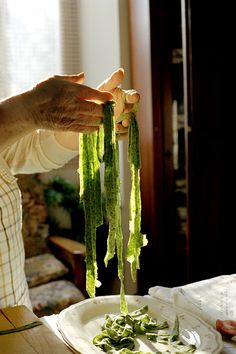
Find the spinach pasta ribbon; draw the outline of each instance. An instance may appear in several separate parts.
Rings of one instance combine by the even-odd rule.
[[[120,182],[119,159],[119,147],[116,138],[113,102],[109,102],[104,105],[104,161],[105,165],[104,180],[104,188],[106,200],[106,209],[109,225],[109,232],[107,242],[107,252],[104,261],[106,266],[108,265],[108,261],[113,258],[115,254],[117,254],[118,270],[118,275],[121,284],[120,289],[120,294],[121,298],[120,305],[120,309],[123,314],[128,312],[125,296],[124,281],[123,247],[123,236],[121,224],[121,214],[120,191]]]
[[[97,152],[97,133],[92,134],[80,134],[80,155],[79,162],[80,184],[80,196],[84,206],[85,220],[85,233],[86,255],[86,289],[90,297],[95,297],[95,287],[99,286],[96,256],[96,228],[101,225],[103,221],[100,175],[100,165]]]
[[[96,229],[103,223],[100,169],[101,163],[104,163],[104,189],[106,204],[106,210],[109,226],[109,231],[107,239],[107,250],[104,261],[107,267],[109,262],[116,254],[117,258],[118,276],[120,280],[120,311],[123,313],[128,313],[127,303],[125,297],[124,277],[123,246],[123,237],[121,221],[120,179],[119,160],[119,146],[116,137],[114,113],[114,102],[110,101],[103,105],[104,119],[103,127],[100,128],[98,133],[88,134],[80,134],[80,154],[79,163],[80,185],[80,195],[84,206],[85,218],[86,269],[86,289],[90,297],[95,297],[95,288],[99,286],[96,256]],[[131,178],[130,211],[130,235],[127,250],[127,259],[131,264],[131,274],[134,282],[136,279],[136,270],[139,269],[139,259],[141,247],[147,244],[146,236],[140,232],[141,222],[140,174],[140,166],[139,133],[135,114],[133,114],[130,122],[129,135],[128,159],[130,164]]]
[[[130,209],[130,217],[129,226],[130,234],[127,248],[126,257],[128,261],[131,265],[131,276],[133,281],[136,282],[136,274],[138,269],[140,269],[140,264],[139,257],[141,252],[141,248],[147,244],[146,235],[141,234],[141,206],[140,183],[140,178],[141,160],[140,156],[139,135],[139,131],[135,113],[132,113],[130,122],[129,131],[128,154],[128,159],[130,167],[131,177]]]

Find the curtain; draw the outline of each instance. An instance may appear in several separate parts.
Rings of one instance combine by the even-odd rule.
[[[80,35],[79,0],[60,0],[60,15],[61,51],[62,69],[64,73],[69,74],[73,74],[78,73],[83,70],[81,69],[80,50]]]
[[[47,77],[57,74],[73,74],[81,71],[79,53],[80,40],[79,35],[79,0],[43,0],[39,1],[31,0],[0,0],[0,65],[1,69],[0,76],[0,99],[4,97],[22,92]]]
[[[6,32],[5,32],[7,20],[7,15],[6,0],[1,0],[0,5],[0,49],[1,47],[0,56],[0,99],[7,96],[8,94],[8,84],[7,86],[8,81],[7,79],[9,75],[8,74],[8,68],[6,64],[7,62],[7,51]]]

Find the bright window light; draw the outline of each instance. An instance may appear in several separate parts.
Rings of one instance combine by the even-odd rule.
[[[5,33],[7,46],[6,62],[8,74],[8,87],[9,95],[16,94],[34,85],[38,82],[49,76],[60,73],[61,69],[60,30],[59,0],[42,0],[38,1],[34,0],[7,0],[7,22],[5,27],[6,31]]]

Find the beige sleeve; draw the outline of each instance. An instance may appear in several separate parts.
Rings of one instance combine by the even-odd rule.
[[[76,156],[80,152],[77,150],[72,150],[66,147],[66,142],[62,145],[55,137],[54,131],[38,130],[33,133],[26,135],[17,142],[4,150],[2,154],[10,169],[13,174],[26,173],[36,173],[45,172],[62,167],[66,163]]]

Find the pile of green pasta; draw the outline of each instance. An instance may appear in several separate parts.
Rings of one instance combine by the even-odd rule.
[[[118,270],[118,276],[120,280],[120,309],[122,313],[128,313],[127,303],[125,298],[124,277],[123,250],[123,238],[121,220],[120,183],[119,158],[119,147],[116,135],[114,113],[114,102],[110,101],[103,105],[104,113],[104,122],[98,133],[88,134],[80,134],[80,158],[79,163],[80,185],[80,197],[84,204],[85,220],[86,265],[86,289],[90,297],[96,296],[96,289],[99,285],[97,264],[96,259],[96,229],[103,223],[101,183],[100,170],[101,164],[104,164],[104,191],[106,203],[106,212],[108,217],[109,227],[109,232],[107,240],[107,251],[104,261],[106,266],[113,257],[117,254]],[[139,131],[135,113],[132,113],[130,119],[128,149],[128,159],[130,168],[131,176],[130,211],[130,220],[129,225],[130,233],[129,240],[126,252],[126,258],[131,265],[131,274],[134,282],[136,279],[136,273],[140,266],[139,257],[141,252],[141,248],[147,244],[146,236],[141,233],[141,208],[140,185],[140,164]]]
[[[196,349],[195,345],[185,344],[181,341],[179,334],[179,320],[177,316],[176,317],[173,328],[169,330],[169,325],[166,320],[159,322],[148,315],[148,307],[147,305],[128,314],[123,314],[113,315],[115,314],[106,315],[104,324],[102,327],[102,331],[93,338],[93,344],[100,348],[105,352],[109,354],[160,354],[164,353],[181,354],[190,354],[194,353]],[[140,336],[142,336],[153,343],[159,343],[161,347],[161,351],[149,352],[145,352],[134,350],[135,346],[135,338]]]

